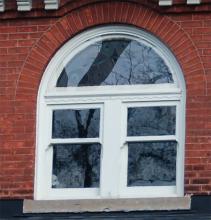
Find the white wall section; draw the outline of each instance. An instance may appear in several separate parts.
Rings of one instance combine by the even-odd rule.
[[[45,9],[48,10],[55,10],[59,8],[59,5],[60,1],[58,0],[44,0],[45,5]]]
[[[173,0],[159,0],[159,6],[171,6],[173,4]]]
[[[32,0],[17,0],[17,10],[20,11],[30,11],[32,8]]]
[[[201,2],[201,0],[187,0],[187,4],[191,4],[189,5],[194,4],[200,4]]]

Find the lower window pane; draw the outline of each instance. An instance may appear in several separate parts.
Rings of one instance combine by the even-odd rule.
[[[99,187],[100,171],[100,164],[101,144],[58,144],[53,146],[53,165],[52,184],[52,188],[84,188]]]
[[[177,143],[174,141],[167,141],[163,142],[155,142],[133,143],[128,143],[128,175],[127,186],[165,186],[176,185],[176,153]]]

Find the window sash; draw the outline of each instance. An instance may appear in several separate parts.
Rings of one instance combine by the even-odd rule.
[[[177,149],[179,149],[179,142],[180,140],[178,136],[179,105],[179,101],[136,102],[132,102],[117,100],[104,100],[104,102],[92,104],[48,105],[47,109],[50,113],[48,119],[51,124],[53,110],[62,109],[73,109],[100,108],[101,112],[100,119],[100,138],[70,138],[60,139],[51,138],[51,133],[50,129],[48,130],[49,134],[48,143],[50,146],[54,144],[61,144],[100,143],[101,145],[101,157],[100,180],[100,187],[91,189],[85,188],[71,188],[57,189],[51,188],[52,163],[53,155],[53,148],[50,148],[47,152],[48,175],[46,175],[47,183],[47,191],[49,194],[49,198],[70,199],[98,198],[139,197],[143,197],[153,195],[159,195],[155,192],[159,191],[161,196],[165,195],[174,196],[177,194],[177,184],[174,186],[141,186],[127,187],[127,164],[128,150],[127,143],[132,142],[170,141],[177,141],[178,145]],[[176,106],[176,135],[167,135],[149,136],[127,137],[127,107],[141,107],[143,106]],[[177,157],[177,173],[179,172],[178,163],[179,159]],[[179,175],[176,173],[176,181],[178,182]]]
[[[140,102],[125,102],[122,107],[123,115],[126,115],[123,119],[123,124],[125,124],[125,127],[122,132],[122,142],[121,161],[122,167],[120,171],[120,179],[121,179],[119,187],[119,191],[122,196],[127,198],[130,197],[145,197],[156,196],[154,197],[160,196],[162,197],[166,195],[177,196],[183,192],[181,181],[183,178],[183,174],[181,166],[183,165],[182,160],[183,162],[183,144],[182,140],[181,127],[183,123],[182,118],[182,112],[181,101],[172,101],[168,101]],[[139,186],[127,187],[127,175],[128,168],[127,170],[128,162],[128,142],[152,142],[155,141],[176,141],[177,143],[176,169],[176,186]],[[131,107],[153,107],[155,106],[176,106],[176,120],[175,135],[169,135],[147,136],[127,136],[127,109]]]
[[[133,197],[141,197],[148,194],[150,196],[149,197],[154,195],[165,196],[165,193],[169,193],[167,194],[173,196],[178,194],[178,187],[179,189],[178,183],[180,176],[180,171],[178,168],[178,163],[180,155],[178,154],[179,144],[177,141],[176,163],[176,182],[175,186],[127,186],[128,170],[128,143],[126,143],[122,149],[121,153],[121,157],[122,165],[120,172],[120,179],[121,179],[119,187],[120,194],[125,196],[128,197],[132,196]],[[137,196],[134,196],[136,192]]]

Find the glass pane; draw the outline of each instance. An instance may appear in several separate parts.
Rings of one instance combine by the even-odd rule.
[[[55,138],[92,138],[99,137],[100,112],[100,109],[92,109],[74,110],[67,109],[63,110],[54,110],[53,113],[53,124],[52,137]]]
[[[54,151],[53,156],[53,165],[52,184],[52,188],[82,188],[99,187],[100,171],[100,164],[101,144],[57,144],[59,145],[54,145],[53,150]]]
[[[172,141],[164,142],[155,142],[133,143],[128,143],[128,177],[127,186],[159,186],[176,185],[176,149],[177,143]]]
[[[71,86],[75,87],[80,86],[91,86],[122,85],[149,84],[173,83],[172,73],[162,58],[154,51],[152,47],[146,45],[134,40],[119,38],[121,39],[108,39],[91,44],[70,60],[63,70],[57,82],[57,87],[67,87]]]
[[[138,107],[128,108],[128,114],[127,135],[130,136],[135,136],[166,135],[174,135],[175,133],[176,119],[176,106],[159,106],[161,107],[155,106],[157,107]]]

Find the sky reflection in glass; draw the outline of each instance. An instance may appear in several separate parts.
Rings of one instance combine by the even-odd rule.
[[[57,87],[99,86],[114,85],[125,85],[148,84],[173,83],[172,74],[163,59],[157,54],[153,48],[134,40],[124,39],[108,39],[106,40],[100,41],[90,45],[75,56],[70,60],[63,70],[57,82]]]

